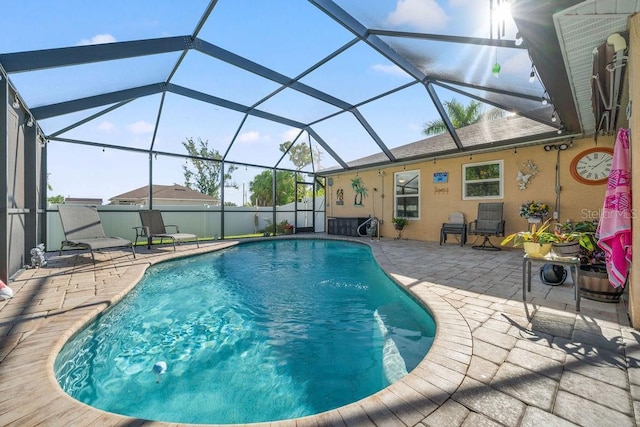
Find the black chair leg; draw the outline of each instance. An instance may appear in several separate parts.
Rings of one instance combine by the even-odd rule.
[[[484,236],[483,242],[479,245],[472,246],[473,249],[484,250],[496,251],[500,251],[502,249],[498,247],[494,246],[490,240],[488,235],[484,235],[483,238]]]

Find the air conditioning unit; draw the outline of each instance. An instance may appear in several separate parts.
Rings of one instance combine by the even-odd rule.
[[[597,47],[593,51],[593,67],[591,81],[592,103],[596,124],[596,135],[609,135],[615,133],[617,116],[620,108],[620,98],[627,58],[628,32],[616,33],[609,36],[606,42]]]

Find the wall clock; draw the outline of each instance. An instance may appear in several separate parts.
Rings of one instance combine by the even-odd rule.
[[[579,182],[589,185],[599,185],[607,183],[613,160],[613,149],[605,147],[596,147],[583,151],[575,156],[570,165],[570,171],[573,178]]]

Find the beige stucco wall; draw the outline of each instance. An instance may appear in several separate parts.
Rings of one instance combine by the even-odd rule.
[[[571,147],[564,151],[547,151],[540,145],[473,155],[405,165],[380,169],[384,173],[381,177],[378,169],[358,172],[368,194],[362,206],[354,206],[354,192],[351,187],[351,180],[356,174],[333,174],[333,185],[329,190],[331,194],[327,198],[327,217],[358,217],[375,216],[383,220],[381,234],[388,237],[397,236],[392,224],[394,199],[393,190],[394,172],[405,171],[420,170],[421,191],[419,220],[412,220],[402,236],[410,239],[438,241],[441,224],[447,221],[449,213],[455,211],[463,212],[468,223],[476,218],[478,203],[482,201],[503,201],[507,233],[527,229],[527,222],[517,214],[521,204],[530,200],[544,201],[554,207],[556,198],[555,189],[555,167],[557,157],[559,161],[560,205],[559,219],[577,221],[596,219],[602,207],[605,185],[592,186],[582,184],[574,180],[569,171],[570,162],[578,153],[595,146],[594,139],[573,140]],[[504,164],[504,199],[462,200],[462,164],[494,160],[502,160]],[[518,173],[529,160],[536,165],[539,172],[531,178],[526,189],[520,190],[516,178]],[[448,172],[448,183],[433,184],[433,172]],[[599,137],[598,146],[613,147],[614,137]],[[344,205],[336,205],[336,192],[339,188],[344,191]],[[492,238],[496,245],[502,239]],[[472,235],[469,242],[473,241]]]

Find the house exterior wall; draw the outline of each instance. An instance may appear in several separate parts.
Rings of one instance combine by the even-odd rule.
[[[356,174],[332,174],[333,185],[327,189],[332,193],[327,199],[327,217],[358,217],[375,216],[383,221],[380,233],[388,238],[397,234],[391,222],[394,210],[394,172],[420,170],[420,219],[411,221],[403,234],[405,238],[438,242],[441,224],[447,221],[449,213],[456,211],[464,213],[467,223],[475,219],[479,202],[504,202],[504,215],[507,234],[527,228],[527,221],[518,215],[521,204],[530,200],[543,201],[553,207],[556,199],[555,186],[555,158],[559,158],[559,182],[560,186],[559,221],[578,221],[598,219],[603,202],[605,185],[592,186],[579,183],[570,174],[569,167],[573,158],[584,150],[596,146],[592,138],[573,140],[570,147],[563,151],[544,151],[544,145],[539,145],[446,159],[439,159],[379,169],[385,173],[380,177],[379,170],[359,171],[358,175],[368,192],[361,206],[354,206],[354,191],[351,187],[351,180]],[[462,200],[462,173],[464,164],[495,160],[503,160],[504,188],[503,199]],[[532,177],[524,190],[520,190],[516,178],[524,163],[529,161],[536,165],[539,172]],[[448,172],[448,183],[433,183],[434,172]],[[598,146],[613,147],[614,137],[598,137]],[[344,193],[344,204],[336,205],[336,191],[341,188]],[[493,243],[499,245],[501,238],[492,238]],[[468,243],[473,241],[472,235]]]

